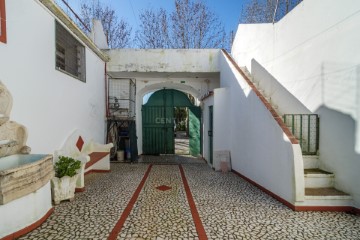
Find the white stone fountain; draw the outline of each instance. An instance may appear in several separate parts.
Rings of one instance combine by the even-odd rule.
[[[4,237],[10,236],[19,231],[23,232],[25,228],[38,221],[52,209],[51,201],[50,180],[54,175],[53,164],[51,155],[37,154],[29,154],[31,150],[26,144],[27,136],[27,131],[25,127],[13,121],[9,121],[12,104],[12,97],[9,91],[0,80],[0,217],[0,239]]]

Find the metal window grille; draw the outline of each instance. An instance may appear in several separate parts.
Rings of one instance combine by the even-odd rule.
[[[85,55],[85,47],[78,42],[66,29],[57,22],[56,23],[56,68],[61,71],[63,71],[71,75],[84,82],[86,82]]]
[[[109,79],[108,98],[108,105],[109,113],[110,117],[114,118],[127,119],[133,119],[135,116],[135,93],[136,95],[135,81],[132,79]]]
[[[284,114],[283,118],[286,125],[291,131],[294,136],[298,139],[303,153],[305,155],[316,155],[319,148],[319,118],[317,114]]]

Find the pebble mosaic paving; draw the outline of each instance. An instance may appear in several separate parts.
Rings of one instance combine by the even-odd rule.
[[[156,239],[157,237],[165,239],[194,239],[197,235],[195,227],[187,200],[178,165],[154,165],[151,170],[150,174],[133,210],[124,225],[123,229],[120,233],[118,239]]]
[[[199,213],[206,232],[209,239],[300,239],[323,240],[336,239],[360,239],[360,217],[346,213],[324,212],[295,212],[290,209],[239,177],[232,173],[225,173],[215,172],[206,166],[198,165],[184,165],[183,167]]]
[[[194,157],[187,155],[162,155],[158,156],[144,155],[139,158],[138,162],[141,163],[163,164],[203,164],[206,162],[205,161],[199,158]]]
[[[323,212],[294,212],[244,180],[232,173],[215,172],[201,160],[192,158],[167,156],[143,157],[144,162],[148,163],[153,162],[157,163],[152,166],[141,190],[116,239],[199,239],[177,162],[181,162],[193,198],[208,239],[330,239],[360,239],[360,217],[345,213]],[[85,176],[86,192],[77,193],[74,202],[63,202],[55,207],[54,213],[39,228],[24,236],[20,239],[107,239],[120,218],[143,178],[149,168],[149,164],[134,164],[112,163],[111,168],[111,173],[96,173]]]
[[[20,239],[106,239],[122,213],[144,175],[148,166],[144,164],[111,164],[111,173],[94,173],[85,176],[85,180],[86,192],[76,193],[74,202],[63,201],[61,204],[55,206],[55,212],[38,228]]]
[[[175,143],[175,154],[182,154],[184,155],[189,154],[189,138],[176,138],[174,139]]]

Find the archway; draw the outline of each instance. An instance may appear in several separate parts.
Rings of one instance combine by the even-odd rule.
[[[164,89],[155,92],[152,94],[147,103],[142,106],[142,117],[143,139],[143,154],[175,154],[174,131],[175,122],[174,115],[174,107],[186,107],[189,112],[189,149],[191,155],[196,156],[200,154],[201,139],[200,135],[201,111],[200,107],[194,105],[184,93],[180,91],[172,89]]]

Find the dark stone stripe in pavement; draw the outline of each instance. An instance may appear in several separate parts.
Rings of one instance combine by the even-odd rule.
[[[204,228],[198,212],[189,186],[183,169],[181,165],[179,165],[179,167],[182,179],[186,193],[188,201],[191,211],[196,228],[198,235],[199,239],[202,240],[206,240],[208,239]]]

